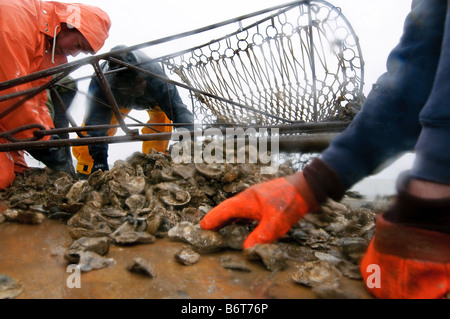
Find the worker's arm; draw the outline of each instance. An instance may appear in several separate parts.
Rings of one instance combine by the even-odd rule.
[[[360,112],[352,122],[348,129],[333,140],[329,148],[322,153],[322,160],[334,170],[341,178],[346,189],[350,188],[362,179],[372,174],[387,161],[392,160],[405,152],[413,150],[421,130],[419,115],[428,99],[433,85],[440,55],[442,42],[444,21],[447,10],[447,1],[417,1],[413,6],[412,10],[405,21],[404,32],[399,43],[391,52],[387,61],[387,72],[380,77],[369,94]]]
[[[147,86],[151,92],[152,95],[160,108],[167,116],[171,120],[175,123],[189,123],[183,127],[193,131],[194,117],[192,113],[183,102],[176,86],[156,78],[149,77]],[[156,63],[152,63],[147,66],[150,72],[166,77],[166,76],[161,67]]]
[[[0,50],[0,82],[14,79],[25,76],[31,73],[31,64],[35,57],[34,39],[30,38],[28,42],[24,41],[14,33],[0,29],[0,43],[2,43]],[[3,131],[8,131],[15,128],[31,124],[42,124],[46,129],[53,128],[53,123],[47,107],[45,104],[47,97],[45,91],[22,104],[19,108],[6,115],[0,119],[0,129]],[[25,83],[24,84],[0,91],[2,96],[16,92],[29,89],[38,84]],[[0,102],[0,113],[7,111],[13,105],[24,97],[20,97]],[[18,138],[28,138],[33,137],[32,130],[27,130],[14,135]]]

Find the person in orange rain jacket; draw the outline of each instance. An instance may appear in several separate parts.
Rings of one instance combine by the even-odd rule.
[[[84,4],[69,4],[58,2],[35,0],[0,0],[0,83],[65,63],[68,55],[75,56],[81,52],[94,54],[101,49],[109,35],[111,21],[107,13],[96,7]],[[0,102],[0,132],[4,132],[30,124],[41,124],[47,129],[55,127],[46,104],[48,94],[44,91],[24,103],[18,108],[12,111],[7,110],[24,97],[16,98]],[[0,188],[7,188],[14,179],[16,174],[28,169],[23,152],[0,152],[0,167],[2,171],[0,177]],[[46,150],[28,151],[32,156],[54,170],[62,170],[74,175],[71,155],[62,148],[53,148]],[[1,91],[1,95],[9,94],[45,84],[50,78],[45,78]],[[28,130],[15,133],[14,138],[25,139],[33,137],[33,130]],[[0,139],[0,143],[6,143],[5,140]]]
[[[259,244],[272,242],[287,233],[294,224],[308,212],[313,213],[328,199],[340,200],[353,185],[404,152],[414,150],[416,155],[413,167],[399,176],[397,182],[397,196],[391,207],[377,217],[374,236],[360,265],[360,270],[368,291],[378,298],[446,298],[450,292],[450,83],[450,6],[448,0],[414,0],[411,11],[405,20],[404,31],[399,43],[391,52],[387,61],[387,71],[379,78],[369,94],[361,110],[346,130],[334,139],[326,150],[296,174],[255,185],[226,200],[212,210],[201,220],[200,225],[203,229],[215,230],[227,223],[240,218],[259,220],[259,224],[244,242],[243,249]]]

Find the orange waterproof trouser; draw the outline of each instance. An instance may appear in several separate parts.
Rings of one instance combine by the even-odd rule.
[[[72,148],[72,152],[77,161],[76,171],[80,173],[90,175],[93,165],[93,160],[89,153],[88,146],[76,146]],[[149,117],[148,123],[156,123],[169,124],[171,122],[164,113],[157,107],[150,110],[147,110]],[[151,148],[164,153],[168,147],[169,141],[144,141],[142,145],[142,152],[148,154]],[[148,134],[160,132],[172,132],[172,126],[155,126],[153,130],[149,127],[145,127],[140,131],[144,134]],[[113,136],[117,133],[117,128],[111,128],[108,132],[108,136]],[[111,121],[111,125],[115,125],[119,123],[114,115]],[[128,109],[119,109],[123,114],[127,114],[132,110]]]
[[[0,189],[4,189],[10,186],[13,181],[15,177],[14,170],[14,161],[10,153],[8,152],[0,152]]]

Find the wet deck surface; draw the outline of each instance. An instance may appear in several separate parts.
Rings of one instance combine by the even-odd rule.
[[[291,278],[296,266],[289,264],[287,269],[280,272],[269,272],[261,263],[248,261],[250,272],[225,269],[220,264],[220,258],[224,255],[244,256],[240,251],[227,251],[219,253],[201,255],[199,262],[190,266],[181,265],[175,259],[173,254],[185,244],[167,239],[159,239],[150,244],[122,247],[112,245],[106,257],[115,259],[115,264],[105,268],[81,273],[81,288],[68,288],[67,281],[72,272],[67,272],[68,263],[63,256],[72,242],[66,226],[60,221],[47,220],[39,225],[28,225],[6,222],[0,223],[0,274],[5,274],[23,283],[23,290],[15,299],[69,299],[82,298],[105,299],[141,298],[164,299],[316,299],[316,295],[308,288],[295,283]],[[143,258],[154,264],[155,278],[149,278],[130,272],[125,268],[137,257]],[[344,289],[359,298],[371,298],[364,288],[362,281],[344,280]]]

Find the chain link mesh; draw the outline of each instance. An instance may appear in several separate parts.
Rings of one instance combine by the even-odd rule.
[[[362,93],[363,79],[363,62],[358,40],[351,27],[339,9],[324,1],[304,1],[271,14],[246,27],[240,26],[238,31],[199,47],[187,53],[162,61],[172,73],[177,74],[187,85],[260,111],[258,112],[196,93],[195,114],[202,123],[232,123],[246,125],[272,125],[296,122],[314,122],[343,118],[355,112],[349,111],[359,108],[364,98]]]

